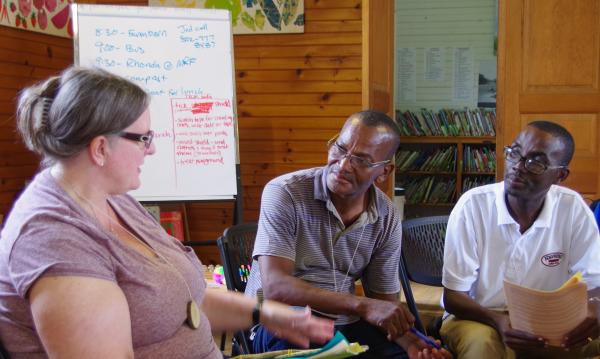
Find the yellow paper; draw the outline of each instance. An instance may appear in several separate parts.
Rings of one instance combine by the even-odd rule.
[[[582,322],[587,317],[587,286],[582,280],[581,274],[578,272],[557,289],[550,291],[541,291],[521,286],[504,280],[504,290],[508,307],[510,320],[512,328],[541,336],[547,340],[550,346],[558,346],[562,343],[564,336]]]

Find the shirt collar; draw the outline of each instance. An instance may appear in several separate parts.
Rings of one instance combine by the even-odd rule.
[[[505,193],[504,188],[504,180],[498,184],[495,190],[496,202],[498,217],[498,225],[511,224],[518,224],[509,213],[504,196]],[[554,185],[552,185],[546,194],[542,210],[531,227],[550,227],[551,222],[552,210],[556,201],[556,197],[551,194],[554,192]]]
[[[328,190],[327,189],[327,176],[330,166],[324,166],[319,170],[314,178],[314,199],[326,202],[331,202],[331,198]],[[367,223],[374,223],[379,217],[384,215],[383,211],[385,208],[378,197],[377,192],[373,183],[369,188],[369,204],[367,210]]]

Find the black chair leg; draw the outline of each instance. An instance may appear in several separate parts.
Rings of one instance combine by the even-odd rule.
[[[227,333],[225,332],[223,332],[221,336],[220,345],[220,350],[222,353],[225,349],[225,345],[227,338]]]
[[[442,325],[443,317],[441,316],[437,316],[433,318],[432,318],[427,325],[427,333],[428,335],[440,340],[442,339],[440,334],[440,330]]]

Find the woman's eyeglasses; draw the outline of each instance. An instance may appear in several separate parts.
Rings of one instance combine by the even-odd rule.
[[[154,134],[155,133],[151,130],[144,134],[140,134],[122,131],[123,132],[118,133],[118,136],[132,141],[140,142],[144,143],[146,150],[150,147],[153,140]]]

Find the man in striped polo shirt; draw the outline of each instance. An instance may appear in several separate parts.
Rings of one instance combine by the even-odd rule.
[[[356,341],[371,348],[362,356],[366,358],[391,358],[414,357],[421,353],[428,357],[441,358],[450,356],[448,352],[432,349],[407,330],[413,325],[414,317],[398,300],[400,285],[398,271],[401,244],[401,218],[393,203],[374,183],[383,183],[394,170],[394,155],[400,143],[400,132],[395,122],[382,112],[366,111],[351,115],[345,123],[340,134],[328,142],[328,160],[326,166],[293,172],[276,178],[268,183],[263,191],[259,224],[253,255],[254,261],[245,294],[276,300],[296,306],[309,306],[316,312],[335,319],[337,328],[352,342]],[[289,348],[293,346],[260,326],[254,330],[253,348],[256,353]],[[354,282],[360,278],[366,290],[366,297],[355,296]]]

